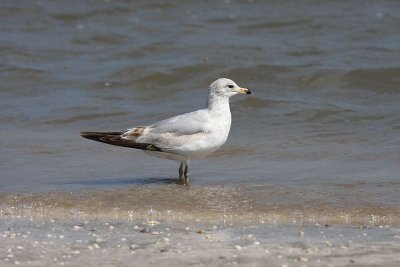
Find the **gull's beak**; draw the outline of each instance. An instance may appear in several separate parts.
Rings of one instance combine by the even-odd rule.
[[[239,88],[238,92],[240,93],[238,94],[252,94],[252,91],[246,88]]]

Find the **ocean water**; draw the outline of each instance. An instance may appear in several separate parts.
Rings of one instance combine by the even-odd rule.
[[[81,216],[92,218],[113,218],[153,220],[196,220],[284,224],[299,223],[325,223],[400,226],[400,3],[396,1],[220,1],[213,3],[182,1],[43,1],[1,1],[0,9],[0,214],[4,216],[27,216],[31,218]],[[79,137],[79,131],[115,131],[146,124],[204,107],[209,84],[219,77],[227,77],[256,92],[252,97],[236,96],[231,102],[233,122],[229,139],[223,148],[208,158],[192,161],[190,166],[191,186],[187,188],[175,185],[179,163],[149,157],[140,151],[92,142]]]

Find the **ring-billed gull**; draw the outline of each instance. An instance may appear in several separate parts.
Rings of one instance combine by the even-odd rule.
[[[220,148],[226,141],[230,130],[231,122],[231,114],[229,104],[229,98],[237,94],[253,94],[249,89],[239,87],[234,81],[224,78],[220,78],[212,83],[209,87],[209,92],[207,106],[203,109],[177,116],[146,126],[138,126],[127,130],[123,132],[81,132],[81,137],[113,145],[134,148],[143,150],[148,154],[157,157],[179,161],[180,162],[179,175],[179,182],[182,184],[188,184],[188,164],[191,159],[200,158],[210,154]]]

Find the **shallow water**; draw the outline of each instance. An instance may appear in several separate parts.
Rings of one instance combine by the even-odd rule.
[[[395,1],[334,1],[319,3],[311,1],[281,2],[226,1],[210,5],[180,1],[78,1],[74,2],[32,1],[26,2],[2,1],[0,23],[0,83],[0,171],[1,211],[4,216],[72,216],[76,213],[91,217],[133,216],[144,220],[150,215],[162,219],[174,218],[224,220],[283,223],[325,223],[388,224],[398,226],[400,219],[400,77],[400,4]],[[234,98],[231,105],[233,124],[227,144],[211,157],[191,162],[191,188],[185,189],[173,184],[178,168],[177,163],[149,157],[139,151],[103,145],[79,137],[79,131],[112,131],[149,123],[201,107],[205,104],[208,85],[218,77],[228,77],[256,92],[255,96]]]

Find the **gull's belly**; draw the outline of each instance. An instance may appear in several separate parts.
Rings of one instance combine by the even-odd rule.
[[[208,155],[219,149],[226,141],[227,137],[227,134],[215,133],[211,133],[213,134],[208,134],[202,138],[196,141],[191,144],[188,143],[188,144],[182,147],[181,153],[191,158],[200,158]]]
[[[201,137],[202,136],[198,136],[198,139],[191,141],[193,142],[188,142],[181,146],[167,152],[144,151],[149,155],[161,158],[179,161],[186,161],[191,159],[200,158],[204,157],[212,153],[221,147],[226,141],[226,137],[224,138],[220,135],[209,134],[209,135]]]
[[[197,136],[179,148],[179,152],[178,153],[186,156],[189,158],[200,158],[208,155],[219,149],[227,140],[230,128],[230,121],[226,120],[224,124],[219,124],[218,127],[211,128],[209,132],[201,133]]]

